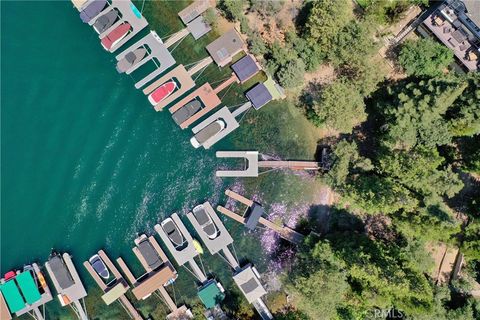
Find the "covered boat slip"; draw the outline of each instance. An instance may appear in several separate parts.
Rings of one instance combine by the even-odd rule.
[[[109,52],[114,52],[133,37],[139,32],[145,28],[149,24],[146,20],[142,15],[138,16],[137,15],[138,10],[131,1],[127,0],[112,0],[110,6],[105,9],[94,18],[90,21],[95,21],[99,16],[115,8],[120,12],[121,18],[110,27],[99,35],[99,38],[102,39],[106,36],[118,26],[124,22],[128,22],[131,27],[131,31],[121,40],[109,49]]]
[[[157,104],[154,108],[157,111],[161,111],[165,107],[191,89],[195,86],[195,83],[183,65],[179,65],[173,69],[166,74],[143,89],[143,94],[148,95],[160,86],[169,81],[173,79],[176,81],[179,86],[180,87],[166,98]]]
[[[197,0],[179,12],[178,15],[184,24],[187,24],[199,16],[204,12],[211,6],[209,0]]]
[[[119,61],[128,53],[140,47],[146,47],[150,50],[146,57],[126,71],[126,74],[130,74],[152,59],[156,59],[159,64],[156,69],[135,84],[135,88],[140,88],[157,77],[175,64],[177,63],[155,31],[150,31],[150,33],[116,56],[116,60]]]
[[[216,177],[257,177],[259,173],[258,160],[259,151],[216,151],[216,158],[240,158],[246,161],[244,170],[220,170],[216,171]]]

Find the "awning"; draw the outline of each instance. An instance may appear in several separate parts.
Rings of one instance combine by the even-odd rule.
[[[18,285],[22,292],[26,302],[29,304],[32,304],[36,302],[41,299],[41,295],[34,280],[30,271],[26,271],[16,276],[16,280],[18,284]]]
[[[1,285],[0,289],[7,303],[9,309],[12,314],[24,308],[25,307],[25,303],[14,280],[12,279]]]

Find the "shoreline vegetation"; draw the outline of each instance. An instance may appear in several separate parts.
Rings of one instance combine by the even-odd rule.
[[[359,0],[286,1],[270,0],[220,0],[204,14],[214,30],[196,43],[187,38],[176,50],[175,57],[181,63],[192,63],[205,55],[204,45],[235,24],[247,41],[249,48],[268,72],[287,90],[287,100],[273,101],[256,113],[248,113],[243,120],[244,124],[226,141],[237,150],[256,148],[259,152],[285,159],[318,159],[319,146],[329,151],[331,168],[315,175],[285,171],[272,172],[252,180],[234,180],[234,187],[264,203],[271,219],[286,224],[310,236],[297,249],[264,231],[258,239],[263,250],[265,277],[269,291],[265,301],[277,320],[331,319],[366,319],[394,317],[413,319],[479,319],[480,302],[471,295],[472,287],[480,281],[480,105],[480,74],[457,74],[452,69],[453,55],[433,40],[418,39],[413,35],[397,47],[388,49],[388,57],[382,56],[383,38],[391,26],[400,22],[410,8],[429,5],[426,0],[387,1]],[[161,37],[183,27],[178,17],[164,12],[177,12],[191,1],[137,1],[133,3],[142,8],[153,29],[163,31]],[[441,246],[459,249],[466,259],[460,276],[445,282],[438,281],[438,272],[432,249]],[[234,319],[256,319],[256,314],[234,285],[226,284],[227,296],[221,307]],[[105,307],[99,303],[101,290],[90,285],[86,303],[89,315],[99,319],[129,319],[120,306]],[[148,300],[134,303],[143,315],[156,319],[164,318],[169,311],[161,302]],[[254,78],[244,85],[228,91],[221,99],[227,105],[236,105],[247,87],[260,79]],[[231,70],[208,66],[199,82],[226,77]],[[203,307],[197,297],[189,298],[188,304],[197,319],[203,319]],[[71,316],[62,311],[54,314],[60,318]]]

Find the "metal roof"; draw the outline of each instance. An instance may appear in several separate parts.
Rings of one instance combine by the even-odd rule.
[[[251,89],[246,93],[246,97],[251,101],[255,109],[257,110],[273,99],[272,95],[270,93],[267,88],[263,83],[260,83]]]
[[[266,292],[259,280],[252,269],[250,265],[232,277],[244,295],[249,303],[251,303],[262,297]]]
[[[25,307],[25,303],[14,280],[13,279],[8,281],[1,285],[0,289],[7,303],[9,310],[10,308],[10,313],[14,313],[24,308]]]
[[[257,225],[260,218],[263,215],[264,211],[263,207],[256,203],[254,203],[253,206],[248,209],[248,216],[245,223],[245,227],[250,230],[251,230],[255,229],[256,225]]]
[[[196,40],[200,38],[211,30],[211,26],[204,20],[203,16],[200,16],[195,19],[187,24],[187,28],[194,38]]]
[[[200,299],[206,308],[208,309],[212,308],[223,300],[225,296],[220,290],[217,285],[215,281],[211,281],[199,290],[198,295]]]
[[[21,290],[26,302],[31,305],[41,299],[41,296],[39,291],[30,271],[26,271],[16,276],[15,280],[17,281],[18,285]]]
[[[231,66],[233,70],[237,76],[240,81],[243,82],[247,80],[257,73],[260,69],[254,58],[250,55],[246,55],[246,56],[242,58],[236,62]]]

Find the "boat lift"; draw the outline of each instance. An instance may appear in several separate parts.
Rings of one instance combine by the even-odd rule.
[[[154,226],[155,231],[157,232],[179,266],[184,266],[188,261],[188,263],[192,270],[192,273],[197,279],[200,283],[204,283],[208,280],[207,277],[204,273],[200,268],[194,259],[199,253],[195,248],[193,241],[193,239],[178,215],[179,214],[173,213],[170,217],[176,225],[180,232],[183,236],[187,244],[179,250],[176,249],[159,223]]]
[[[129,286],[121,274],[103,250],[98,250],[98,255],[113,275],[113,280],[106,284],[95,271],[89,261],[84,262],[85,267],[97,284],[104,293],[102,299],[108,306],[115,301],[119,301],[119,302],[131,318],[135,320],[144,320],[125,295],[129,288]]]
[[[82,283],[70,256],[67,252],[62,255],[55,255],[46,262],[45,266],[50,277],[58,294],[58,298],[62,306],[70,305],[79,319],[84,320],[88,320],[86,309],[83,298],[87,296],[87,293]]]
[[[159,63],[156,69],[139,81],[135,83],[135,88],[139,89],[159,75],[161,74],[174,65],[176,62],[161,39],[155,31],[150,31],[150,33],[116,56],[116,60],[119,61],[127,54],[135,50],[140,47],[145,47],[150,49],[148,55],[139,62],[128,69],[126,72],[127,76],[149,61],[155,62],[155,58]]]
[[[224,194],[233,199],[240,202],[247,206],[247,208],[243,215],[238,214],[222,206],[217,206],[218,211],[232,219],[245,225],[248,230],[254,230],[259,223],[274,231],[284,239],[290,242],[299,245],[303,240],[305,236],[286,226],[280,226],[262,217],[264,210],[260,204],[246,198],[239,194],[227,189]]]
[[[293,170],[297,170],[318,171],[320,168],[320,163],[313,161],[292,161],[270,160],[259,160],[259,155],[258,151],[216,151],[216,158],[237,158],[245,160],[245,166],[243,170],[220,170],[216,171],[216,177],[258,177],[260,174],[268,171],[259,172],[259,168],[270,168],[271,170],[283,168],[287,168]]]

